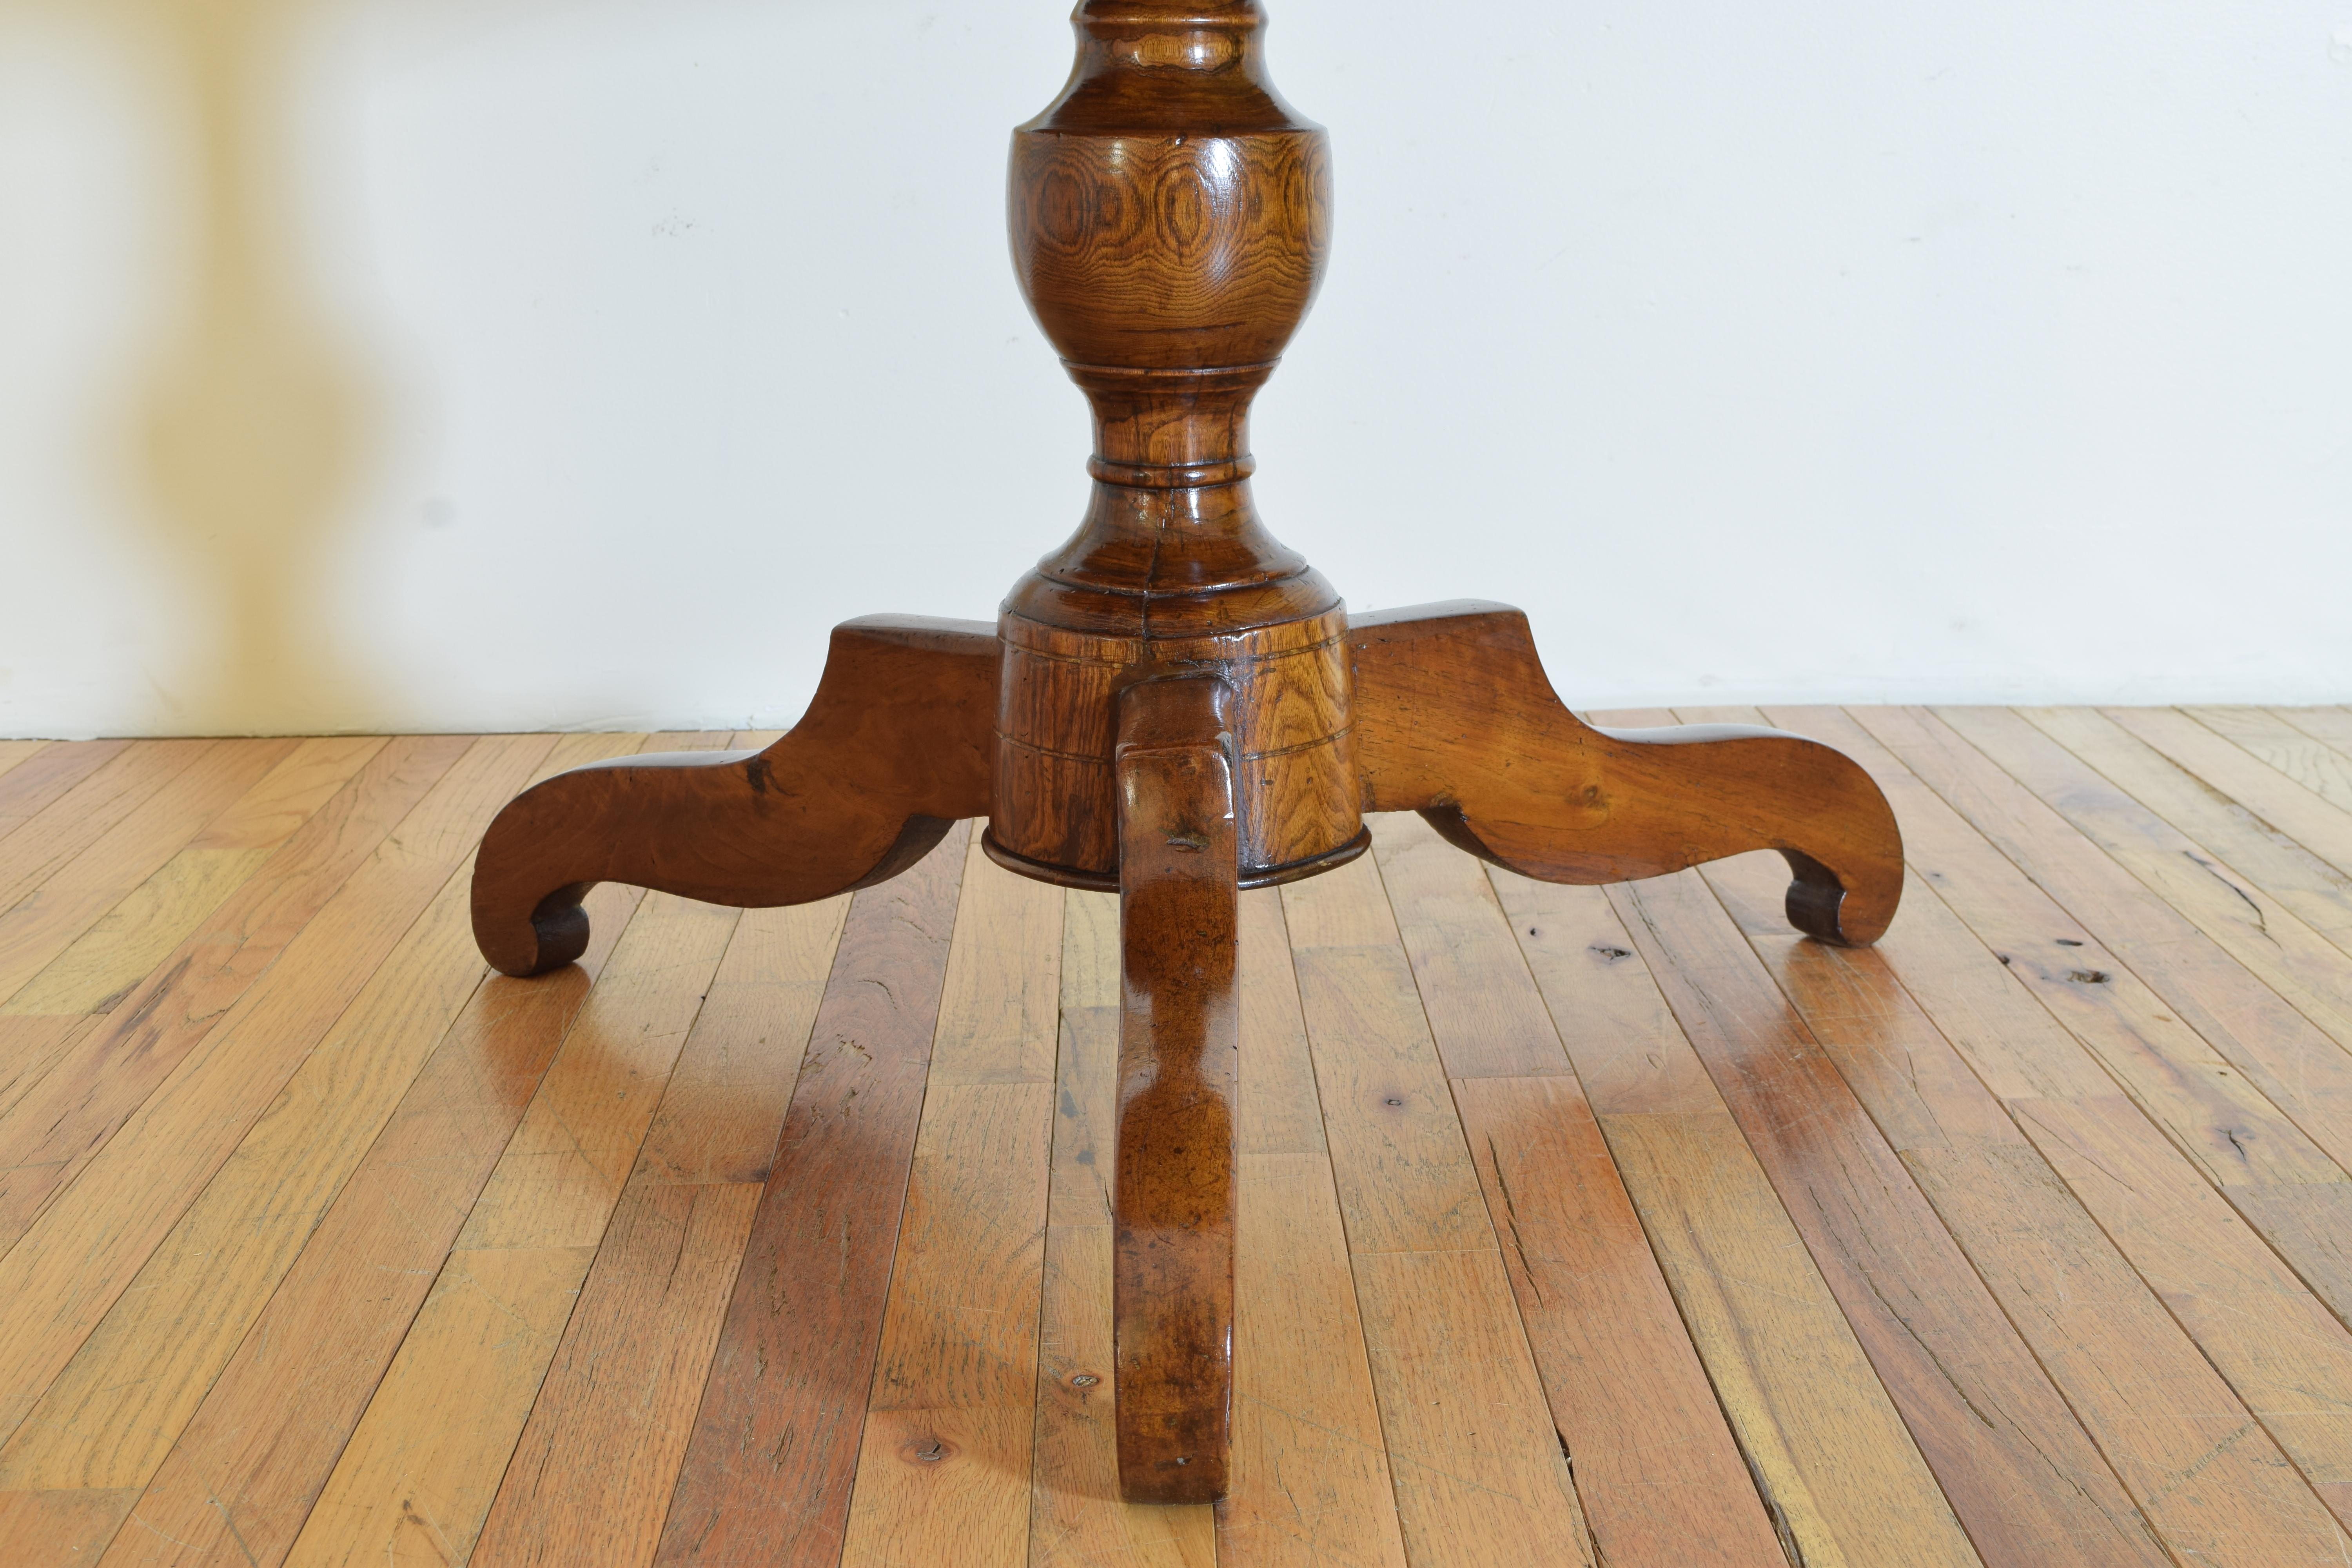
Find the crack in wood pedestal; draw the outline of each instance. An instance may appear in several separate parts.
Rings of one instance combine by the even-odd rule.
[[[1008,210],[1020,286],[1094,412],[1093,498],[1077,532],[1012,588],[996,624],[871,616],[839,626],[808,715],[764,751],[626,757],[559,773],[514,799],[484,836],[473,886],[473,925],[484,955],[509,975],[553,970],[587,949],[586,891],[611,880],[743,908],[806,902],[886,879],[912,866],[961,818],[985,817],[988,853],[1025,876],[1121,893],[1123,948],[1115,1274],[1117,1415],[1121,1486],[1131,1500],[1198,1503],[1223,1495],[1234,1324],[1234,889],[1317,874],[1363,852],[1366,811],[1417,810],[1456,847],[1538,879],[1595,884],[1653,877],[1761,847],[1790,863],[1789,921],[1821,941],[1864,945],[1885,931],[1902,890],[1902,844],[1886,801],[1864,772],[1836,751],[1786,732],[1732,725],[1612,731],[1580,722],[1552,691],[1518,611],[1463,602],[1351,617],[1328,584],[1265,531],[1251,498],[1247,411],[1315,296],[1328,252],[1330,176],[1325,132],[1290,109],[1266,80],[1255,0],[1086,0],[1077,12],[1078,63],[1059,99],[1013,135]]]

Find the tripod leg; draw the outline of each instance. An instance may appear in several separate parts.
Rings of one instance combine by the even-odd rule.
[[[1193,1503],[1215,1500],[1227,1489],[1235,1225],[1237,850],[1230,689],[1212,676],[1147,680],[1120,693],[1116,764],[1119,805],[1122,968],[1114,1296],[1118,1447],[1122,1492],[1134,1502]]]
[[[824,675],[806,715],[792,731],[762,751],[639,755],[576,768],[546,780],[508,804],[490,825],[477,858],[472,900],[474,931],[484,957],[507,974],[537,974],[570,963],[585,948],[589,927],[580,901],[598,881],[622,881],[720,904],[758,908],[810,901],[884,879],[916,863],[959,818],[987,814],[999,654],[993,627],[988,624],[875,616],[836,626]]]
[[[1881,936],[1895,913],[1904,882],[1901,839],[1890,808],[1869,775],[1843,754],[1803,737],[1743,725],[1612,731],[1584,725],[1559,700],[1544,675],[1524,615],[1506,606],[1465,600],[1350,619],[1356,753],[1368,811],[1416,809],[1456,846],[1534,879],[1603,884],[1652,877],[1755,848],[1779,849],[1794,873],[1784,907],[1793,926],[1826,942],[1864,946]]]

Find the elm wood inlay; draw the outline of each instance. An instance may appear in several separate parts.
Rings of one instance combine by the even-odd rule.
[[[1314,300],[1330,248],[1331,175],[1328,137],[1272,89],[1256,0],[1084,0],[1076,11],[1077,65],[1059,98],[1013,134],[1007,204],[1016,280],[1093,414],[1092,494],[1076,532],[1011,588],[994,626],[881,616],[843,625],[806,719],[764,751],[629,759],[561,774],[516,799],[485,837],[475,876],[475,933],[490,962],[512,975],[559,968],[585,948],[584,891],[605,879],[752,908],[813,900],[905,871],[960,818],[986,817],[983,847],[1004,867],[1050,882],[1121,890],[1128,910],[1128,1040],[1146,1060],[1167,1058],[1175,1024],[1230,1039],[1232,921],[1151,916],[1165,900],[1210,897],[1143,822],[1214,816],[1219,894],[1318,874],[1362,853],[1365,811],[1418,809],[1454,845],[1536,879],[1590,883],[1648,877],[1763,847],[1790,861],[1789,920],[1822,942],[1865,945],[1885,929],[1902,890],[1901,845],[1892,814],[1870,777],[1833,750],[1778,731],[1721,726],[1620,731],[1585,726],[1554,696],[1517,611],[1466,603],[1350,618],[1333,586],[1270,533],[1251,496],[1250,406]],[[1231,1321],[1231,1079],[1191,1045],[1200,1068],[1187,1105],[1224,1107],[1224,1141],[1183,1135],[1181,1160],[1149,1116],[1123,1131],[1118,1169],[1134,1194],[1179,1190],[1201,1200],[1148,1211],[1200,1217],[1140,1226],[1154,1248],[1119,1255],[1121,1485],[1133,1498],[1216,1497],[1223,1489]],[[1135,736],[1165,736],[1213,691],[1216,727],[1123,753]]]

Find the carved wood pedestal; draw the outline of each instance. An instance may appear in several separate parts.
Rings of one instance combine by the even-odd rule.
[[[1328,247],[1326,133],[1288,108],[1265,78],[1255,0],[1086,0],[1077,13],[1078,65],[1059,100],[1013,135],[1009,208],[1019,282],[1095,415],[1094,496],[1078,532],[1013,587],[996,624],[872,616],[836,628],[823,680],[802,723],[765,751],[633,757],[559,774],[508,805],[483,839],[474,886],[474,930],[490,963],[517,976],[557,968],[584,951],[586,890],[612,879],[747,908],[814,900],[885,879],[915,863],[961,817],[985,816],[987,853],[1024,875],[1121,894],[1123,957],[1115,1296],[1118,1450],[1123,1489],[1135,1501],[1203,1502],[1225,1489],[1234,1316],[1236,889],[1311,876],[1364,852],[1364,812],[1417,810],[1465,851],[1535,878],[1588,884],[1651,877],[1760,847],[1788,858],[1790,922],[1823,942],[1867,944],[1886,928],[1902,889],[1901,841],[1887,805],[1860,767],[1822,745],[1778,731],[1718,726],[1620,732],[1587,727],[1554,695],[1517,610],[1464,602],[1352,618],[1327,582],[1265,531],[1251,500],[1247,409],[1314,297]]]

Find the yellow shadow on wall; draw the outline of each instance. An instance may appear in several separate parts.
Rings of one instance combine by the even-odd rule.
[[[80,23],[104,26],[130,53],[152,95],[168,175],[187,186],[175,205],[188,224],[180,276],[168,280],[163,338],[136,358],[120,405],[97,412],[107,437],[91,447],[122,468],[103,488],[130,497],[175,561],[173,574],[213,638],[184,668],[154,672],[186,728],[210,733],[310,732],[383,725],[393,704],[365,682],[334,631],[333,546],[382,425],[376,393],[358,356],[304,287],[292,186],[290,61],[308,0],[12,0],[15,8],[47,4]]]

